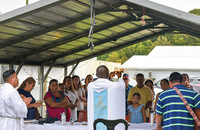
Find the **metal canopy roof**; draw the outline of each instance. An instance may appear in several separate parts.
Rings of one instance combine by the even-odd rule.
[[[96,16],[95,18],[97,23],[94,29],[94,37],[93,41],[95,46],[92,52],[88,46],[88,35],[91,24],[90,23],[90,0],[51,0],[45,1],[43,0],[18,9],[5,14],[0,15],[0,63],[11,64],[18,64],[23,63],[27,65],[49,65],[53,62],[55,66],[64,66],[69,65],[116,50],[148,39],[175,30],[195,36],[200,37],[200,17],[180,11],[157,4],[149,1],[133,0],[96,0],[95,10]],[[141,21],[144,17],[145,26]]]

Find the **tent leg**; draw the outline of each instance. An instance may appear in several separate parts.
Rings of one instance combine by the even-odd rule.
[[[13,70],[13,66],[14,66],[12,62],[10,65],[9,63],[9,70]]]
[[[44,65],[40,66],[39,74],[39,76],[38,80],[39,78],[38,82],[39,80],[40,90],[40,99],[42,102],[43,98],[44,94],[43,95],[44,89],[43,91],[44,87],[44,83],[42,79],[43,79],[44,73]],[[40,108],[40,110],[39,110],[42,117],[43,117],[43,104]]]
[[[64,68],[64,77],[67,76],[68,70],[68,68],[67,64]]]
[[[54,60],[47,71],[42,80],[43,84],[44,83],[51,70],[54,65],[56,61],[57,60]]]
[[[75,66],[73,68],[68,76],[69,76],[73,73],[77,66],[78,66],[79,62],[77,62]]]
[[[21,64],[20,62],[18,69],[17,67],[16,74],[18,74],[19,73],[26,60],[26,57],[25,59],[21,61]]]

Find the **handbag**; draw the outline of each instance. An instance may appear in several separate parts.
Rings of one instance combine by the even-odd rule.
[[[185,105],[191,115],[194,119],[197,125],[196,125],[194,129],[196,130],[200,130],[200,122],[198,118],[194,112],[191,108],[186,100],[182,94],[177,87],[173,87],[173,88],[177,93]]]

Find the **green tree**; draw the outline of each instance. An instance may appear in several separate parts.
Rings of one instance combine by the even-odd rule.
[[[193,14],[197,15],[200,15],[200,9],[194,9],[188,12]]]
[[[108,53],[97,58],[100,60],[110,61],[123,63],[127,60],[134,55],[147,55],[151,52],[154,47],[159,45],[160,46],[200,46],[200,38],[194,37],[187,34],[179,34],[176,32],[173,33],[175,34],[165,34],[161,36],[156,37],[130,46],[124,48],[119,50]],[[189,12],[196,15],[200,15],[200,9],[194,9]]]

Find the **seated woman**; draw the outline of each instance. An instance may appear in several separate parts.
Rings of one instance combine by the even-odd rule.
[[[27,77],[29,78],[25,79],[18,89],[17,91],[18,91],[22,99],[25,97],[31,97],[32,99],[31,103],[27,106],[28,108],[27,118],[24,119],[26,120],[35,119],[39,119],[40,115],[39,115],[37,107],[39,107],[43,105],[40,103],[36,103],[36,101],[33,96],[32,96],[30,92],[33,90],[36,82],[32,77]]]
[[[49,84],[49,88],[47,93],[46,93],[44,97],[44,102],[45,100],[47,111],[46,109],[46,114],[47,118],[55,118],[57,120],[61,120],[61,113],[66,112],[66,121],[69,121],[69,119],[71,115],[70,111],[65,111],[68,110],[69,104],[69,102],[66,96],[60,91],[58,91],[58,81],[56,79],[52,79]]]

